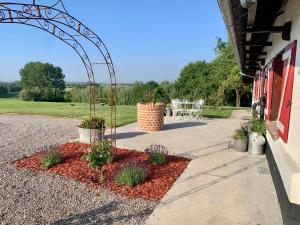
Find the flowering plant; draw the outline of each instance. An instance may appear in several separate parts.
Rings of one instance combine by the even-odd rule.
[[[146,149],[145,148],[145,152],[148,156],[148,161],[150,164],[154,164],[161,165],[166,163],[167,159],[168,152],[167,148],[161,145],[153,144],[155,145],[150,145],[150,147]]]

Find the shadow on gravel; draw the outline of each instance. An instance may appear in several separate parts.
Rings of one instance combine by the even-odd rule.
[[[118,202],[114,201],[102,207],[69,217],[70,218],[63,219],[56,221],[50,224],[53,225],[79,225],[102,224],[110,224],[114,223],[114,224],[118,222],[123,223],[130,220],[143,220],[152,213],[153,209],[151,208],[147,208],[141,211],[125,215],[121,215],[121,211],[118,206]]]

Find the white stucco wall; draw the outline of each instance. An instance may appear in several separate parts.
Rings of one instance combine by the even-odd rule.
[[[292,21],[291,41],[283,41],[280,34],[271,34],[269,40],[273,43],[272,47],[266,47],[265,49],[268,53],[266,60],[266,64],[273,58],[292,41],[297,40],[297,51],[295,67],[294,81],[290,122],[288,141],[286,145],[280,138],[276,141],[273,140],[269,134],[267,137],[277,164],[288,195],[291,202],[298,204],[300,204],[300,132],[300,0],[289,0],[287,3],[283,14],[278,17],[274,25],[283,25],[285,22]]]

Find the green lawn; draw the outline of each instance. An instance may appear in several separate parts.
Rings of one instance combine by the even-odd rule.
[[[19,99],[13,94],[9,94],[6,96],[0,96],[0,114],[5,114],[10,113],[30,115],[46,115],[60,117],[64,117],[80,119],[84,119],[89,117],[89,105],[84,103],[64,103],[52,102],[29,102],[23,101]],[[131,106],[121,105],[117,107],[117,126],[119,126],[134,122],[136,121],[136,106]],[[228,118],[232,114],[233,108],[206,107],[203,111],[202,116],[209,118]],[[97,115],[102,115],[106,120],[106,124],[109,125],[110,123],[110,106],[96,106]]]
[[[84,119],[89,117],[89,105],[84,103],[69,103],[47,102],[28,102],[13,98],[0,98],[0,114],[13,113],[19,114],[34,115],[46,115],[60,117],[67,117],[71,118]],[[117,125],[120,126],[126,124],[131,123],[136,121],[136,106],[117,106]],[[106,120],[106,124],[109,125],[110,123],[110,106],[97,106],[96,109],[97,115],[102,115]]]
[[[232,107],[228,108],[222,107],[210,107],[208,108],[204,108],[202,114],[203,117],[212,118],[229,118],[231,116],[233,109]]]

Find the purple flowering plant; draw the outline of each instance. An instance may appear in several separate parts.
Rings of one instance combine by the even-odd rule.
[[[161,165],[165,164],[167,161],[168,149],[165,147],[161,145],[155,144],[151,145],[149,146],[151,147],[146,148],[144,152],[148,155],[148,163],[152,164]]]

